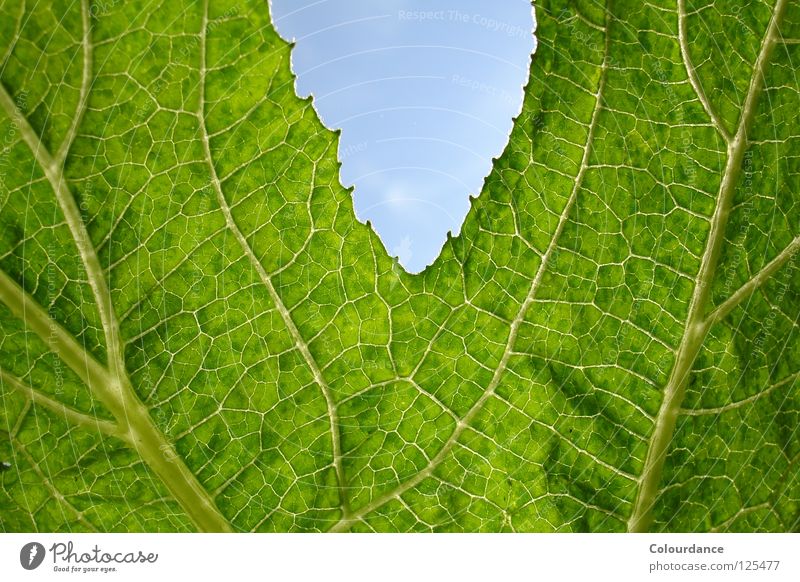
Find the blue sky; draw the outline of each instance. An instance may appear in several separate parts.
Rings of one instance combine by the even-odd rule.
[[[391,255],[397,256],[408,271],[419,272],[436,258],[449,230],[457,234],[469,207],[469,194],[478,195],[491,166],[491,158],[504,151],[514,116],[521,110],[522,88],[528,77],[529,58],[536,43],[532,33],[535,20],[528,0],[271,0],[273,19],[282,37],[298,42],[293,54],[293,67],[298,76],[297,91],[302,95],[314,94],[317,111],[328,128],[341,128],[342,183],[355,186],[355,207],[358,219],[371,221]]]

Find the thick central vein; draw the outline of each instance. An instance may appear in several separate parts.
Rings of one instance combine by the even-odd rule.
[[[199,529],[206,531],[230,531],[230,526],[193,474],[178,456],[173,446],[153,422],[147,409],[138,398],[129,380],[124,362],[123,345],[110,291],[106,282],[98,256],[89,236],[77,205],[64,176],[63,161],[53,157],[5,89],[0,84],[0,107],[18,127],[21,135],[52,188],[75,244],[94,297],[103,329],[107,353],[108,371],[98,363],[30,297],[4,273],[0,280],[0,298],[16,316],[35,332],[75,371],[84,379],[88,388],[108,409],[116,419],[124,435],[123,440],[133,448],[160,479]],[[88,85],[91,81],[90,66],[91,49],[84,48],[83,85],[75,118],[81,119],[87,105]],[[77,132],[77,125],[68,132],[61,151],[67,152]],[[83,43],[91,43],[88,13],[83,18],[84,29]],[[52,329],[61,330],[56,346],[49,340]],[[85,1],[81,8],[88,10]]]
[[[113,426],[98,420],[95,428],[105,434],[116,436],[137,452],[148,466],[164,484],[200,531],[230,531],[230,526],[217,509],[210,497],[179,457],[172,446],[154,425],[147,411],[134,394],[120,389],[121,382],[81,346],[69,332],[51,318],[38,302],[30,296],[4,272],[0,269],[0,301],[35,334],[71,369],[78,375],[91,392],[113,415],[117,424]],[[60,413],[66,412],[66,420],[91,429],[93,424],[92,419],[79,420],[63,406]],[[42,404],[35,396],[28,394],[35,403]],[[53,403],[46,403],[51,409]]]
[[[331,390],[309,348],[296,326],[288,310],[273,285],[270,276],[265,269],[236,223],[226,198],[211,155],[210,142],[205,120],[206,40],[208,24],[208,0],[204,0],[202,28],[200,38],[200,49],[201,55],[199,89],[199,108],[197,114],[199,121],[205,156],[218,203],[225,218],[226,224],[270,295],[271,299],[289,332],[297,349],[303,357],[322,393],[326,403],[331,440],[333,463],[339,488],[340,506],[343,516],[349,516],[349,506],[347,494],[347,484],[344,472],[341,448],[341,440],[337,407]]]
[[[392,490],[353,512],[349,518],[344,518],[331,528],[332,532],[348,530],[355,522],[393,499],[397,498],[430,476],[449,454],[464,432],[494,394],[506,370],[513,353],[519,330],[530,306],[534,303],[538,289],[563,231],[575,204],[587,171],[599,115],[602,109],[602,102],[608,64],[609,39],[608,35],[609,15],[607,6],[605,36],[605,50],[595,97],[595,104],[586,138],[579,170],[575,178],[570,195],[559,217],[559,221],[535,275],[525,299],[511,325],[503,355],[486,389],[458,423],[439,451],[422,470]]]
[[[764,38],[756,61],[736,133],[728,146],[726,167],[722,178],[709,234],[689,309],[684,333],[668,380],[664,390],[663,398],[652,433],[634,507],[628,523],[628,530],[634,532],[647,531],[652,521],[652,513],[668,448],[673,436],[677,420],[685,394],[686,383],[710,327],[706,314],[713,281],[724,241],[726,228],[733,198],[741,172],[743,158],[748,146],[748,134],[755,116],[757,103],[764,84],[764,74],[779,33],[779,27],[787,6],[787,0],[778,0]]]

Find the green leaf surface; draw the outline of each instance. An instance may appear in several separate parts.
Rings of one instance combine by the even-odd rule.
[[[338,135],[322,126],[310,101],[296,97],[288,45],[273,30],[265,0],[126,2],[119,0],[0,1],[0,531],[797,531],[800,527],[800,253],[800,88],[800,3],[794,0],[537,1],[538,42],[522,113],[458,236],[450,237],[435,264],[416,276],[404,272],[370,227],[355,220],[350,193],[339,182]]]

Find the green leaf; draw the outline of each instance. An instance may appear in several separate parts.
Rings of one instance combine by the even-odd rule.
[[[800,527],[800,279],[796,252],[800,246],[800,100],[796,63],[800,61],[800,5],[795,1],[690,0],[537,2],[538,45],[523,108],[506,149],[473,205],[459,236],[448,239],[436,263],[417,276],[404,273],[369,226],[356,221],[349,192],[339,184],[338,135],[322,127],[311,102],[295,96],[289,46],[274,33],[264,0],[141,3],[106,0],[31,2],[0,0],[0,529],[7,531],[426,531],[797,531]]]

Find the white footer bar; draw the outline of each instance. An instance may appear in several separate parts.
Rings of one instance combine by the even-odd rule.
[[[107,580],[111,581],[172,580],[286,580],[338,582],[436,580],[466,582],[559,580],[668,581],[749,580],[800,581],[800,537],[796,534],[673,534],[610,535],[606,534],[446,534],[359,535],[349,534],[5,534],[0,535],[0,580]]]

